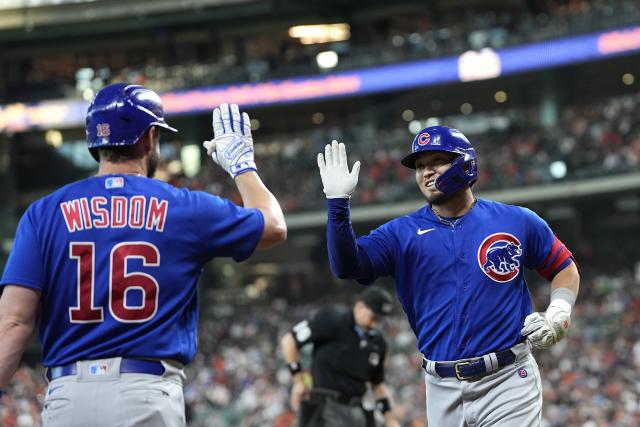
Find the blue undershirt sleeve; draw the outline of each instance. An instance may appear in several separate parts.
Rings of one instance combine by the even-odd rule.
[[[361,280],[371,278],[373,274],[373,270],[369,258],[364,251],[359,248],[356,241],[356,236],[351,223],[350,216],[350,206],[349,199],[327,199],[328,212],[327,233],[327,242],[330,266],[333,273],[338,277],[344,279],[352,279]]]

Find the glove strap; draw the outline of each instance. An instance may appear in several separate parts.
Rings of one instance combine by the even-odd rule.
[[[251,171],[257,171],[257,167],[255,161],[243,161],[236,164],[230,165],[229,170],[230,175],[234,178],[244,173]]]

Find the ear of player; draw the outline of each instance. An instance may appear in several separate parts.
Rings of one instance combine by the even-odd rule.
[[[240,114],[238,105],[224,103],[213,110],[213,124],[214,140],[204,141],[203,145],[215,163],[221,167],[233,178],[249,171],[256,171],[257,169],[254,158],[254,149],[249,115],[245,112]]]
[[[520,333],[527,338],[533,348],[538,349],[548,349],[566,336],[570,324],[571,306],[568,302],[557,299],[552,300],[545,313],[536,312],[532,313],[525,318],[524,326]]]
[[[345,144],[335,141],[325,146],[325,154],[319,153],[317,157],[317,161],[323,185],[323,190],[327,199],[342,198],[349,198],[357,186],[360,167],[360,162],[356,161],[350,173],[349,171]]]

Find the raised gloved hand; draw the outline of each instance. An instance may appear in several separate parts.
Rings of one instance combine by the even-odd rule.
[[[317,159],[319,169],[323,185],[323,190],[327,199],[342,198],[350,198],[357,184],[360,167],[360,162],[356,160],[351,172],[349,172],[345,145],[334,140],[332,143],[325,146],[325,154],[319,153]]]
[[[526,337],[534,349],[548,349],[567,335],[570,322],[571,306],[568,302],[561,299],[553,299],[544,313],[536,312],[532,313],[525,318],[524,326],[521,331],[521,334]]]
[[[233,179],[243,173],[257,170],[254,158],[254,149],[249,116],[246,112],[241,115],[237,104],[230,104],[224,103],[213,110],[213,123],[214,139],[210,141],[204,141],[203,145],[216,164],[220,165]]]

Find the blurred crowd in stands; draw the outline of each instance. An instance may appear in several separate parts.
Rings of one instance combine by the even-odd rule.
[[[640,166],[640,93],[587,104],[561,108],[558,123],[551,127],[532,124],[531,119],[538,114],[533,109],[492,114],[474,113],[474,120],[484,123],[485,129],[478,133],[465,131],[464,123],[457,123],[459,117],[446,118],[439,123],[460,128],[476,148],[479,160],[479,179],[475,189],[481,191],[515,188],[635,172]],[[412,136],[403,122],[394,128],[377,128],[381,125],[373,121],[361,121],[356,118],[337,126],[320,128],[301,134],[285,135],[269,140],[257,133],[254,138],[260,175],[279,200],[286,213],[325,208],[321,182],[317,170],[316,157],[332,139],[346,143],[350,164],[359,159],[362,163],[358,186],[352,197],[352,206],[389,203],[417,200],[421,197],[416,185],[413,172],[401,165],[399,160],[410,151]],[[240,203],[239,196],[222,171],[205,160],[205,167],[194,179],[178,175],[168,178],[175,185],[201,189],[230,198]]]
[[[462,53],[467,50],[496,49],[507,46],[590,32],[640,23],[640,4],[634,0],[528,0],[523,8],[508,2],[494,10],[465,7],[463,12],[457,9],[431,10],[426,4],[422,13],[400,11],[376,20],[362,20],[351,23],[351,38],[347,41],[324,44],[304,45],[288,36],[287,28],[266,30],[256,33],[253,29],[245,35],[220,39],[216,33],[202,27],[198,36],[191,27],[187,29],[183,38],[180,31],[164,28],[150,34],[154,46],[129,46],[116,42],[111,49],[106,46],[86,52],[53,52],[28,59],[19,66],[20,72],[11,75],[5,96],[9,101],[23,101],[26,93],[39,99],[80,96],[86,88],[117,81],[124,81],[143,84],[159,92],[210,85],[259,81],[322,72],[316,61],[316,54],[331,49],[338,54],[339,61],[335,69],[340,70]]]
[[[635,267],[607,273],[585,265],[580,296],[574,312],[569,337],[548,351],[541,351],[536,354],[542,373],[544,392],[543,427],[634,427],[640,425],[640,261]],[[247,306],[221,305],[202,307],[200,330],[199,354],[187,370],[188,377],[184,392],[190,427],[293,427],[295,418],[288,406],[290,376],[279,353],[278,340],[286,330],[321,306],[338,301],[350,304],[347,295],[333,294],[311,304],[293,305],[282,299],[257,299]],[[404,427],[425,427],[424,386],[415,339],[402,313],[397,313],[383,325],[389,345],[386,380],[391,387],[396,415]],[[22,366],[14,378],[12,387],[0,406],[0,425],[7,427],[35,427],[40,425],[40,408],[46,388],[41,369]],[[530,282],[536,309],[544,309],[548,302],[549,286],[534,278]]]

